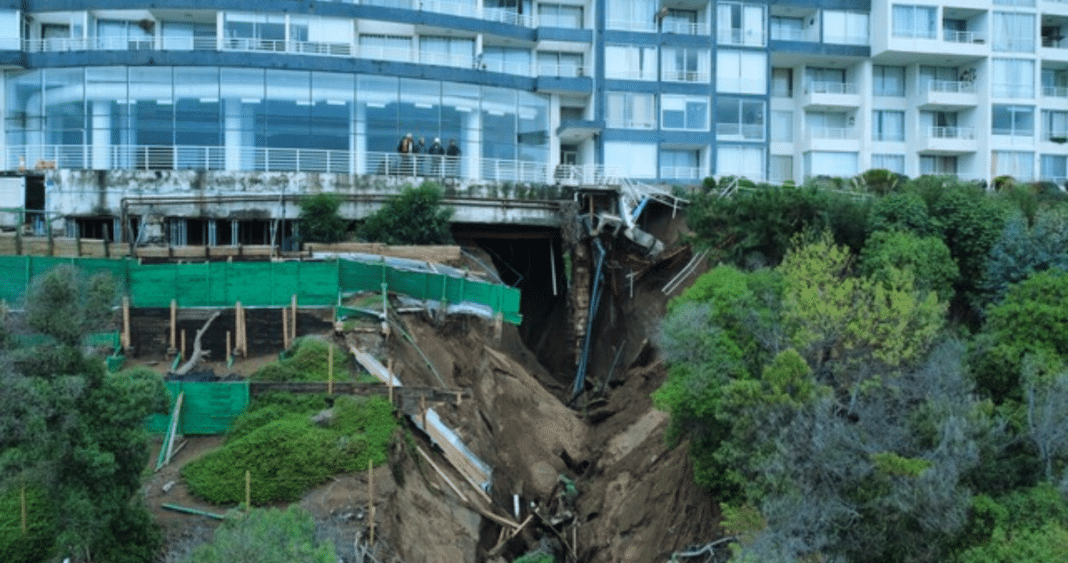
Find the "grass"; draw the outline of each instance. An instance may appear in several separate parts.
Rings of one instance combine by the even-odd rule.
[[[254,505],[299,499],[307,489],[323,483],[330,475],[367,469],[368,461],[378,466],[388,460],[388,449],[396,423],[389,402],[377,397],[336,397],[333,408],[335,418],[328,426],[321,426],[312,422],[310,418],[324,407],[323,397],[316,395],[296,396],[276,393],[257,398],[255,406],[238,419],[222,447],[187,465],[182,473],[192,493],[209,502],[220,504],[243,502],[245,497],[245,472],[249,471],[251,480],[251,500]]]
[[[250,379],[257,381],[286,382],[304,382],[327,381],[329,377],[329,349],[333,347],[333,377],[335,381],[354,381],[352,360],[346,352],[337,346],[316,338],[300,338],[292,349],[285,352],[279,360],[265,366],[251,375]]]

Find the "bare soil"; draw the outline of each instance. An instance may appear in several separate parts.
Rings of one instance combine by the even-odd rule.
[[[522,341],[518,328],[506,324],[498,332],[492,321],[460,315],[437,321],[426,313],[406,314],[399,318],[411,341],[394,329],[386,341],[370,332],[360,332],[360,343],[375,353],[408,385],[472,389],[472,400],[433,405],[446,424],[455,429],[468,447],[493,468],[492,506],[477,500],[479,496],[413,427],[415,441],[447,475],[451,485],[420,455],[398,439],[389,466],[374,469],[376,560],[406,562],[506,562],[540,545],[557,548],[559,558],[586,563],[644,563],[668,561],[673,552],[721,537],[716,501],[695,485],[685,443],[672,449],[664,445],[669,416],[655,408],[649,395],[663,383],[667,373],[655,350],[655,333],[668,298],[660,289],[683,265],[671,268],[650,271],[629,290],[612,292],[599,320],[589,378],[591,389],[578,405],[566,405],[570,387],[561,383],[561,375],[574,373],[571,364],[543,366]],[[223,437],[191,437],[169,466],[154,474],[145,487],[147,504],[168,535],[168,561],[176,561],[194,545],[208,538],[217,521],[161,509],[163,502],[222,513],[228,508],[208,505],[189,495],[180,477],[180,467],[222,443]],[[309,492],[299,503],[317,517],[321,536],[333,539],[343,560],[355,562],[354,542],[369,539],[367,473],[344,474]],[[553,531],[536,516],[512,541],[502,534],[502,527],[478,512],[488,510],[500,518],[524,521],[534,506],[543,516],[571,515]],[[276,356],[266,355],[235,363],[230,372],[248,375]],[[574,482],[578,496],[565,504],[561,499],[561,475]],[[654,226],[662,237],[679,227],[674,219]],[[519,519],[513,513],[513,494],[521,497]],[[166,494],[161,487],[175,482]]]

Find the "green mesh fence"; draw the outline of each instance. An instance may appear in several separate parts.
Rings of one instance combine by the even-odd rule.
[[[427,272],[418,272],[396,269],[385,263],[367,263],[348,260],[272,262],[209,262],[194,264],[168,264],[144,265],[128,259],[55,258],[31,256],[0,256],[0,299],[16,305],[33,278],[60,264],[71,264],[89,275],[103,271],[109,272],[128,293],[132,307],[169,307],[171,300],[176,300],[179,307],[229,307],[239,300],[246,307],[288,305],[295,293],[301,306],[334,306],[341,294],[363,291],[381,291],[381,283],[387,284],[388,290],[418,298],[450,304],[468,302],[484,306],[501,315],[505,321],[518,325],[522,320],[519,311],[520,291],[506,286]]]
[[[171,396],[169,409],[173,411],[178,395],[184,391],[183,405],[178,424],[178,434],[189,435],[214,435],[227,433],[236,419],[247,408],[249,401],[249,387],[247,382],[167,382],[166,386]],[[150,432],[167,432],[170,420],[170,414],[161,414],[148,417],[145,426]]]

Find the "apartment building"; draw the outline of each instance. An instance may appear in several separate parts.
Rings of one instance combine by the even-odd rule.
[[[572,166],[612,170],[631,178],[667,184],[697,183],[706,176],[736,175],[775,182],[823,175],[848,176],[870,168],[884,168],[909,175],[947,174],[984,180],[1008,173],[1020,179],[1065,182],[1068,173],[1068,0],[960,0],[944,2],[865,0],[359,0],[331,1],[164,0],[151,6],[127,0],[0,0],[0,169],[269,171],[353,175],[447,175],[478,181],[554,182]],[[399,140],[410,133],[426,143],[456,141],[456,166],[417,165],[405,170],[395,156]]]

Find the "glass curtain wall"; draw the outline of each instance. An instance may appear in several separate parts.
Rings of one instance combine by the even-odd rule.
[[[94,67],[7,72],[5,83],[7,104],[4,113],[8,162],[60,159],[62,167],[99,169],[132,167],[158,169],[304,170],[382,174],[391,163],[384,155],[395,153],[400,138],[408,133],[424,138],[428,147],[436,137],[447,147],[452,139],[460,153],[457,174],[478,175],[478,158],[548,164],[548,100],[536,94],[500,88],[380,76],[321,72],[205,67]]]

